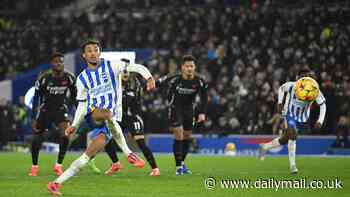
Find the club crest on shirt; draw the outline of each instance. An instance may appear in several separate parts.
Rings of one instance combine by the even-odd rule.
[[[100,76],[105,83],[109,82],[108,81],[108,76],[106,72],[101,72],[101,75]]]

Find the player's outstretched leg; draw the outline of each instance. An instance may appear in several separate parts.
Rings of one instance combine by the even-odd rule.
[[[105,146],[105,150],[112,162],[111,167],[104,173],[109,176],[110,176],[115,173],[119,172],[122,168],[122,165],[119,160],[117,154],[117,145],[114,139],[111,139],[108,144]]]
[[[57,176],[59,176],[63,173],[62,166],[63,161],[69,145],[69,138],[64,133],[65,130],[68,126],[68,122],[62,122],[58,125],[60,132],[60,138],[59,147],[59,151],[56,164],[54,166],[53,170]]]
[[[134,138],[136,141],[139,147],[143,153],[145,157],[152,169],[151,173],[149,174],[152,176],[158,176],[160,175],[160,171],[156,163],[154,156],[152,152],[146,144],[144,139],[144,135],[135,135]]]
[[[104,134],[100,134],[95,138],[94,138],[88,146],[86,150],[83,154],[82,156],[81,156],[73,162],[67,170],[54,181],[48,183],[47,188],[51,194],[56,195],[62,195],[60,191],[60,188],[63,183],[72,177],[77,173],[89,162],[90,158],[91,158],[97,154],[105,145],[106,136]]]
[[[108,121],[107,122],[107,126],[110,131],[112,134],[114,139],[118,145],[122,150],[125,155],[127,155],[128,162],[134,165],[135,167],[140,168],[144,167],[145,163],[143,160],[130,150],[127,144],[124,136],[122,130],[116,120],[110,120]]]
[[[31,148],[32,166],[30,172],[29,171],[29,176],[37,176],[38,174],[39,169],[38,162],[39,154],[42,144],[44,137],[42,132],[38,132],[33,135],[33,138]]]
[[[278,137],[269,142],[265,143],[259,145],[259,158],[260,160],[264,160],[265,158],[265,156],[268,150],[274,148],[279,147],[279,146],[287,144],[288,140],[288,137],[285,133],[282,137]]]

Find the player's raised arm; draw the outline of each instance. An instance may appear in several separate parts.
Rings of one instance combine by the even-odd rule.
[[[179,76],[179,74],[173,75],[173,74],[171,75],[167,75],[163,76],[156,80],[156,87],[159,88],[165,87],[169,85],[169,83],[170,83],[174,80],[176,76]]]
[[[152,75],[148,69],[144,65],[132,63],[129,63],[129,61],[115,61],[113,67],[114,72],[118,73],[119,74],[121,72],[135,72],[139,74],[145,79],[147,80],[147,89],[148,91],[154,89],[155,87],[155,81]]]
[[[143,78],[147,80],[147,89],[148,91],[154,89],[155,87],[155,81],[152,75],[148,69],[144,66],[140,64],[129,64],[126,68],[128,72],[135,72],[143,76]]]

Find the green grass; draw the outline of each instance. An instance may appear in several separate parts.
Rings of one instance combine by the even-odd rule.
[[[82,197],[112,197],[116,196],[121,197],[133,196],[138,197],[153,197],[164,196],[168,197],[195,196],[217,196],[221,197],[228,196],[257,196],[261,197],[266,196],[291,196],[296,197],[313,196],[317,197],[324,196],[326,197],[333,196],[341,197],[350,195],[350,158],[334,158],[298,157],[297,162],[300,173],[294,176],[289,174],[288,163],[288,157],[268,157],[263,163],[252,157],[231,157],[189,156],[188,161],[188,165],[194,173],[192,175],[180,176],[174,176],[174,162],[172,156],[168,155],[157,155],[156,158],[161,171],[161,177],[152,177],[148,176],[150,170],[148,166],[143,169],[136,169],[127,164],[123,157],[122,161],[124,168],[121,172],[111,177],[93,174],[88,167],[87,167],[76,176],[64,184],[62,190],[63,196]],[[50,196],[46,190],[46,184],[55,178],[52,172],[52,166],[55,160],[56,155],[41,154],[40,161],[40,171],[38,177],[31,177],[27,176],[30,165],[30,155],[18,153],[0,153],[0,197],[29,197]],[[316,179],[324,181],[337,178],[341,180],[343,184],[343,189],[281,189],[277,191],[273,189],[224,189],[220,188],[219,179],[249,179],[253,181],[259,179],[267,179],[273,178],[278,180],[287,179],[297,179],[306,178],[310,180]],[[108,168],[109,164],[109,160],[105,154],[100,154],[96,160],[97,165],[104,170]],[[204,180],[208,177],[214,177],[217,181],[216,188],[212,190],[205,189],[204,184]],[[65,168],[79,155],[76,154],[68,154],[65,161]]]

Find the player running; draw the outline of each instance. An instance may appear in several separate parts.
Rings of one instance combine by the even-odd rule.
[[[284,118],[285,126],[283,135],[274,139],[268,143],[260,144],[260,148],[259,155],[260,159],[263,160],[267,151],[278,146],[288,144],[288,153],[290,166],[290,170],[292,174],[296,174],[298,171],[296,164],[295,158],[296,152],[296,141],[298,132],[308,129],[307,123],[310,115],[311,106],[315,100],[320,107],[319,117],[314,127],[318,129],[321,128],[325,118],[326,110],[326,101],[317,83],[313,78],[303,76],[312,76],[306,72],[295,82],[287,82],[280,87],[278,93],[278,112],[281,113]],[[311,90],[313,95],[307,96],[301,92],[311,93]],[[283,106],[283,99],[285,96],[285,101]]]
[[[58,176],[62,174],[62,163],[68,147],[68,138],[63,131],[69,126],[68,111],[68,106],[74,103],[76,94],[75,81],[75,77],[70,73],[64,70],[63,58],[63,54],[59,53],[54,53],[50,59],[51,69],[39,75],[39,76],[35,83],[35,94],[33,100],[33,122],[32,120],[33,138],[31,147],[32,165],[29,176],[37,176],[39,169],[38,160],[41,147],[44,140],[44,135],[53,124],[58,127],[59,135],[59,151],[57,161],[53,169]]]
[[[144,138],[144,126],[143,121],[140,115],[141,113],[141,99],[143,92],[143,87],[141,82],[136,75],[130,73],[126,71],[127,72],[123,72],[122,78],[123,90],[123,115],[122,119],[121,126],[123,130],[129,133],[136,142],[143,153],[148,162],[152,169],[150,176],[160,176],[160,171],[157,165],[152,152],[146,144]],[[110,157],[113,162],[109,170],[107,170],[104,174],[111,175],[121,170],[122,166],[117,157],[116,151],[114,150],[111,155],[111,150],[115,149],[115,142],[111,141],[106,147],[106,151]]]
[[[73,176],[83,167],[87,164],[89,160],[97,154],[108,142],[113,137],[122,150],[128,157],[128,161],[143,167],[144,163],[138,156],[131,151],[127,145],[121,129],[118,123],[122,117],[122,96],[121,79],[120,75],[127,63],[119,61],[114,62],[104,59],[100,59],[101,52],[100,43],[94,40],[89,40],[82,45],[82,56],[86,62],[87,66],[79,75],[76,82],[77,90],[77,99],[79,103],[75,113],[72,126],[68,127],[65,132],[68,136],[74,134],[84,119],[88,122],[92,131],[91,140],[82,156],[75,160],[65,172],[54,181],[47,185],[48,190],[54,195],[61,195],[60,190],[61,184]],[[130,64],[126,69],[130,72],[136,72],[142,75],[147,81],[147,90],[152,90],[155,86],[155,82],[151,74],[146,67],[138,64]]]
[[[196,68],[195,59],[192,55],[185,55],[182,60],[181,73],[173,76],[165,76],[157,80],[156,85],[162,89],[166,88],[168,97],[169,107],[170,130],[174,135],[173,152],[176,165],[176,175],[191,174],[191,171],[185,166],[185,160],[188,153],[192,136],[192,132],[195,122],[200,123],[206,120],[206,111],[208,98],[207,97],[207,92],[208,86],[204,80],[195,73]],[[200,103],[198,107],[198,117],[195,117],[194,109],[196,104],[195,105],[196,96],[200,95]]]

